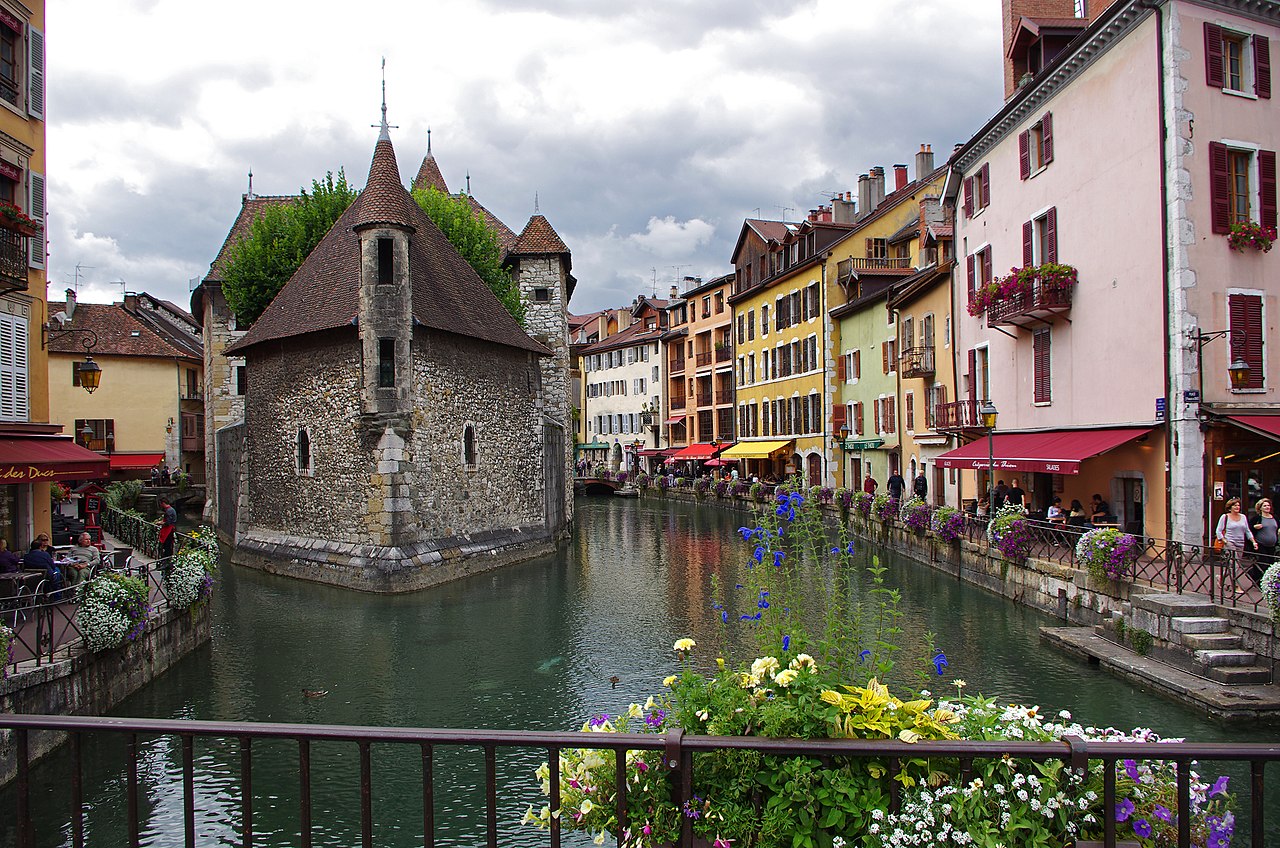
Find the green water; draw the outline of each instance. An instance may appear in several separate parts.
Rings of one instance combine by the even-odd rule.
[[[712,574],[730,586],[747,553],[735,533],[743,515],[657,500],[579,499],[575,538],[560,554],[408,596],[384,597],[357,594],[236,568],[224,568],[214,598],[213,641],[114,711],[123,716],[410,726],[575,730],[589,714],[616,712],[661,690],[661,679],[675,670],[672,641],[688,634],[705,647],[720,641],[719,617],[710,610]],[[1054,621],[905,560],[890,562],[890,581],[903,590],[904,654],[911,654],[925,631],[933,631],[950,661],[948,675],[966,679],[969,691],[1071,713],[1081,722],[1125,728],[1143,726],[1201,741],[1276,741],[1277,727],[1221,727],[1183,707],[1041,646],[1036,628]],[[359,766],[355,745],[312,746],[315,845],[359,845]],[[416,749],[373,748],[375,845],[422,845],[419,753]],[[254,743],[254,845],[296,846],[298,822],[296,747]],[[438,845],[481,845],[484,841],[482,760],[477,750],[439,754],[436,770]],[[196,743],[196,806],[200,845],[238,845],[238,833],[226,823],[239,821],[239,752],[234,742]],[[140,771],[144,845],[181,845],[182,798],[179,743],[149,739]],[[86,744],[86,833],[89,846],[125,844],[123,747],[97,739]],[[501,844],[546,844],[546,835],[517,825],[526,804],[538,801],[531,773],[542,754],[499,750]],[[52,756],[36,770],[37,846],[70,846],[66,753]],[[12,790],[0,794],[0,847],[14,844]],[[1274,767],[1267,775],[1273,791],[1280,782]],[[305,697],[304,690],[328,692],[321,698]]]

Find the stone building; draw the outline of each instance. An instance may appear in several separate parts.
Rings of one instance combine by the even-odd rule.
[[[550,550],[571,521],[572,492],[564,483],[570,455],[566,305],[573,285],[568,250],[545,218],[536,214],[515,241],[502,233],[507,260],[527,301],[526,333],[405,190],[384,121],[365,188],[250,329],[234,330],[220,293],[217,262],[201,288],[206,337],[225,341],[205,348],[225,360],[222,372],[212,366],[209,396],[216,427],[212,445],[218,483],[214,519],[241,563],[297,577],[373,591],[408,591]],[[228,245],[256,214],[247,197]]]

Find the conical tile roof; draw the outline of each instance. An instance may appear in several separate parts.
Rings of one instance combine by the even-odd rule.
[[[570,251],[544,216],[536,214],[530,218],[519,238],[513,252],[521,254],[552,254],[569,253]]]
[[[412,183],[412,190],[422,190],[428,188],[434,188],[444,194],[449,194],[449,190],[434,156],[429,151],[420,166],[418,173]]]
[[[412,229],[413,210],[419,208],[401,183],[394,150],[389,138],[380,137],[376,145],[366,186],[353,205],[358,209],[352,226],[357,229],[370,226],[389,225]]]

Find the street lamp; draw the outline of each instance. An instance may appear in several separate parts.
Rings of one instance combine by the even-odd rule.
[[[95,432],[87,422],[81,431],[79,431],[79,434],[82,438],[83,446],[88,449]]]
[[[994,457],[993,434],[997,422],[998,411],[988,398],[978,410],[983,424],[987,431],[989,454],[988,470],[989,474],[988,484],[989,490],[989,508],[988,521],[993,520],[996,507],[995,501],[996,497],[994,485]]]
[[[1251,369],[1248,363],[1237,351],[1233,351],[1234,355],[1228,366],[1228,372],[1231,388],[1236,391],[1247,387]],[[1227,330],[1206,332],[1198,328],[1190,336],[1197,346],[1197,370],[1202,384],[1203,380],[1202,359],[1204,346],[1210,341],[1230,335],[1231,331]],[[1201,386],[1201,394],[1203,397],[1203,385]],[[1232,347],[1237,347],[1233,342]]]
[[[844,455],[844,461],[842,464],[842,482],[847,489],[847,468],[848,458],[847,460],[848,446],[847,441],[850,430],[847,423],[841,425],[839,432],[840,438],[840,447]]]

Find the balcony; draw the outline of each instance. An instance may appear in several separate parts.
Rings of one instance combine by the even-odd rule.
[[[713,405],[713,394],[710,392],[701,392],[696,395],[697,406],[701,407]]]
[[[939,431],[967,431],[974,430],[985,431],[978,413],[980,402],[976,400],[963,400],[937,405],[932,429]]]
[[[933,346],[921,346],[905,349],[900,356],[900,370],[903,378],[931,378],[935,373],[935,359]]]
[[[702,352],[695,354],[695,367],[701,368],[702,367],[709,366],[712,362],[712,358],[713,354],[710,352]]]
[[[671,410],[682,410],[686,408],[686,398],[683,396],[673,396],[669,402]]]
[[[679,359],[674,359],[670,360],[669,368],[669,372],[673,374],[685,372],[685,360],[681,358]]]
[[[1051,322],[1058,317],[1064,317],[1071,307],[1076,272],[1068,266],[1060,266],[1069,270],[1069,281],[1065,274],[1063,283],[1047,284],[1039,277],[1040,269],[1034,268],[1028,269],[1035,275],[1027,289],[989,302],[986,308],[988,326],[992,328],[1002,325],[1019,327],[1034,324]]]
[[[715,352],[715,360],[717,363],[730,362],[732,359],[732,351],[730,347],[726,345],[718,347]]]
[[[861,273],[891,271],[911,271],[910,257],[853,257],[837,262],[837,280],[841,285],[846,285]]]
[[[181,449],[184,452],[199,453],[204,453],[205,446],[203,438],[194,436],[184,436],[181,439]]]
[[[16,231],[8,229],[0,229],[0,295],[27,290],[28,240],[26,236]]]

